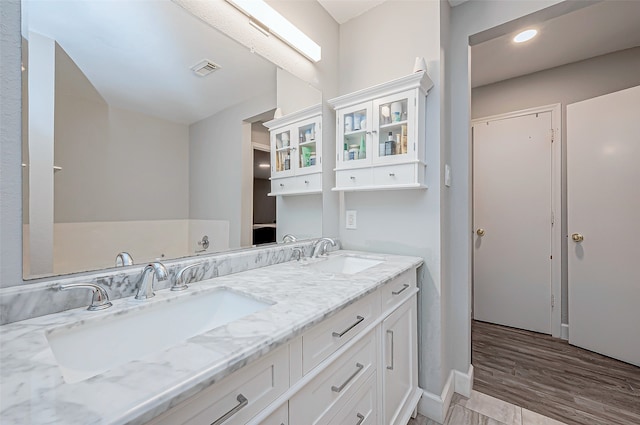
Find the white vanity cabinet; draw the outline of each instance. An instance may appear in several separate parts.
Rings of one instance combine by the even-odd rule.
[[[423,71],[383,84],[332,99],[328,102],[336,109],[336,187],[332,189],[342,191],[390,189],[425,188],[426,94],[433,84],[426,72]]]
[[[322,129],[322,105],[317,105],[270,121],[263,124],[270,129],[271,173],[271,191],[270,196],[321,193],[322,189]]]
[[[416,407],[422,393],[417,384],[417,366],[416,267],[402,273],[373,292],[332,315],[274,351],[242,368],[151,421],[153,425],[167,424],[264,425],[380,425],[405,425]]]

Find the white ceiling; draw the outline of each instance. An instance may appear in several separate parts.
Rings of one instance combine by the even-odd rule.
[[[508,34],[471,47],[472,59],[471,80],[472,88],[579,61],[608,53],[633,47],[640,46],[640,1],[604,1],[527,28],[536,28],[539,32],[535,38],[528,42],[518,44],[511,41],[516,33]]]
[[[30,29],[56,40],[83,72],[101,95],[110,105],[142,112],[176,122],[189,124],[209,116],[221,110],[273,89],[276,79],[275,66],[191,15],[179,6],[169,0],[137,1],[31,0],[23,3],[23,16],[27,17]],[[206,77],[196,76],[190,68],[204,59],[209,59],[220,65],[221,69]]]
[[[318,1],[334,19],[337,23],[342,24],[350,20],[383,3],[388,0],[318,0]]]
[[[333,18],[337,23],[342,24],[389,0],[317,0]],[[448,0],[451,6],[453,7],[470,0]]]

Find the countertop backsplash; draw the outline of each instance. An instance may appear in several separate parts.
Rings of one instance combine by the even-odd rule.
[[[79,274],[59,276],[40,281],[0,289],[0,326],[5,324],[90,305],[92,296],[91,291],[75,290],[62,292],[57,289],[60,284],[86,283],[95,283],[105,288],[111,300],[118,299],[135,295],[142,272],[147,263],[124,268]],[[164,281],[154,281],[154,289],[159,290],[169,288],[179,270],[186,266],[201,263],[196,272],[196,281],[232,274],[281,263],[292,259],[294,247],[302,249],[305,256],[311,255],[313,240],[292,243],[280,244],[254,248],[172,260],[162,262],[168,270],[170,277]],[[339,241],[332,250],[340,249]]]

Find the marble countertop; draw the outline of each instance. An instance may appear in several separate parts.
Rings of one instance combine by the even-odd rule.
[[[0,421],[3,425],[16,424],[105,424],[144,423],[295,337],[324,319],[368,294],[403,272],[421,264],[422,258],[359,252],[342,250],[330,255],[355,255],[384,259],[382,263],[354,275],[322,273],[302,262],[293,261],[194,283],[184,292],[156,291],[156,297],[144,302],[128,298],[115,300],[111,308],[98,312],[76,309],[0,326]],[[221,287],[229,288],[275,304],[263,310],[189,339],[168,349],[122,365],[87,380],[72,384],[65,383],[45,335],[48,330],[75,326],[88,319],[95,320],[188,297]],[[112,341],[115,349],[127,341]]]

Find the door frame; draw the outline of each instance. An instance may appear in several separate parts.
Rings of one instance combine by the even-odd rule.
[[[551,312],[551,336],[558,338],[562,337],[562,270],[563,260],[562,245],[563,241],[562,232],[564,212],[562,205],[563,194],[562,163],[563,158],[562,115],[561,103],[553,104],[484,117],[471,120],[470,127],[470,132],[472,140],[471,165],[471,197],[472,195],[471,210],[472,227],[475,214],[473,203],[474,190],[473,179],[474,156],[473,151],[473,125],[484,122],[500,120],[538,113],[551,112],[552,116],[552,133],[548,136],[553,138],[551,152],[552,156],[551,161],[551,205],[552,209],[550,218],[553,222],[551,233],[551,292],[549,301],[552,305]],[[472,248],[472,289],[474,280],[473,269],[474,251]],[[470,233],[471,245],[473,248],[473,226]]]

